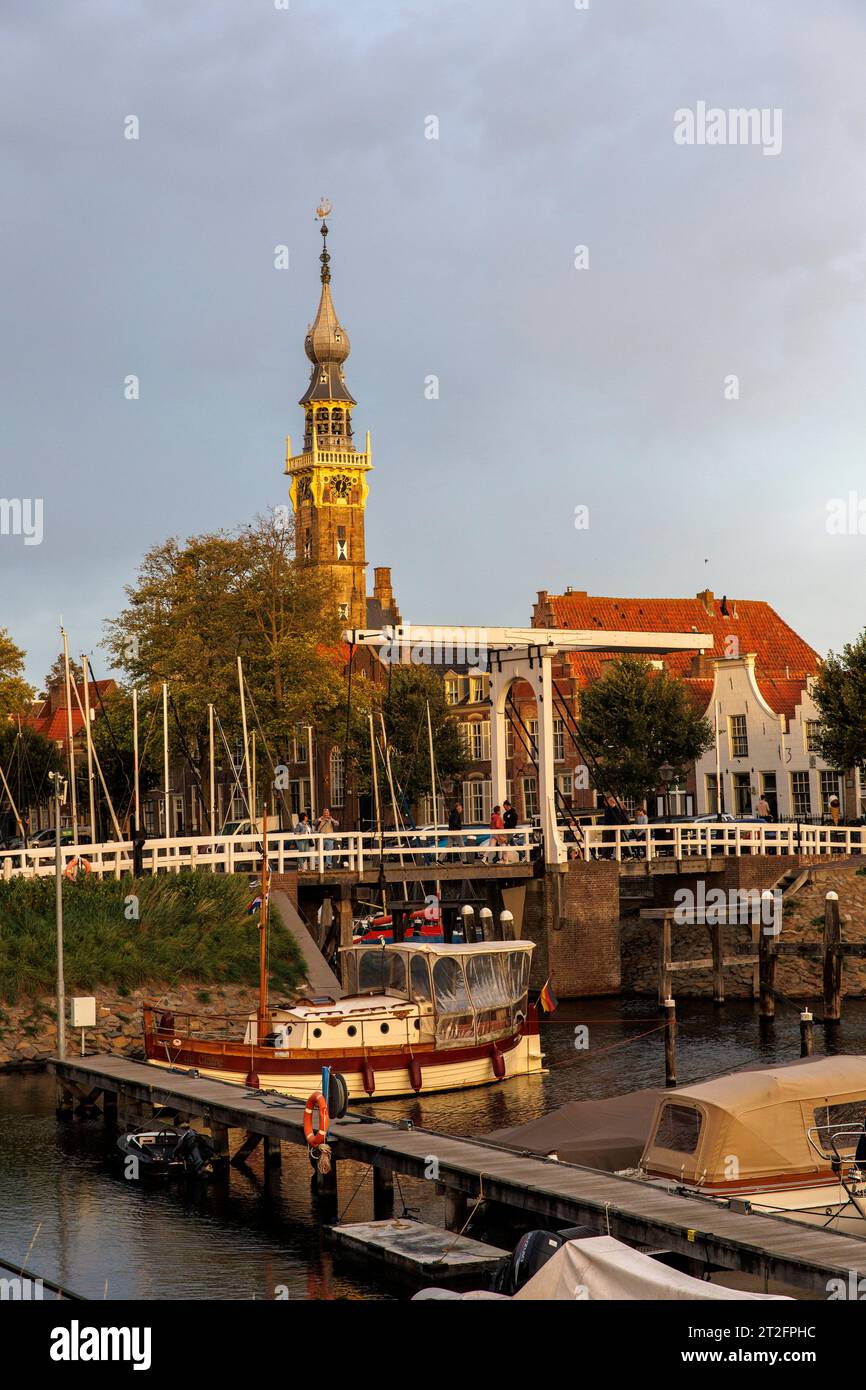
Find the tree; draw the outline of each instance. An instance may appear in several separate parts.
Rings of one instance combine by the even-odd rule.
[[[201,774],[207,761],[209,702],[228,736],[240,737],[240,708],[236,659],[241,655],[248,689],[248,729],[259,729],[259,746],[265,741],[275,763],[280,762],[295,723],[312,722],[324,728],[333,720],[344,696],[338,622],[330,579],[314,568],[295,563],[293,531],[274,512],[236,530],[192,537],[183,544],[172,538],[152,548],[142,561],[136,583],[127,588],[128,607],[106,625],[105,646],[132,686],[159,695],[161,683],[167,681],[172,702],[170,732],[173,756],[188,756]]]
[[[22,722],[10,720],[0,724],[0,760],[11,792],[20,815],[25,818],[29,807],[48,803],[52,794],[52,786],[48,779],[48,771],[65,769],[65,762],[54,744]],[[4,790],[0,783],[0,821],[6,834],[15,835],[19,832],[11,806]]]
[[[65,686],[65,663],[62,651],[54,661],[44,680],[44,687],[46,692],[55,686]],[[73,685],[81,686],[83,682],[83,669],[71,656],[69,660],[70,679]],[[73,695],[73,708],[75,703]]]
[[[853,643],[845,645],[840,656],[831,652],[821,666],[812,688],[812,695],[821,717],[816,741],[819,753],[834,769],[844,770],[852,768],[866,769],[866,630]]]
[[[389,744],[393,776],[410,804],[415,804],[423,797],[431,794],[431,782],[427,714],[429,704],[435,766],[440,785],[448,779],[459,775],[468,764],[460,737],[459,722],[447,704],[441,677],[427,665],[393,665],[383,699],[382,708]]]
[[[680,775],[713,744],[713,732],[708,720],[698,712],[684,683],[664,670],[656,670],[644,657],[627,655],[608,662],[603,673],[582,691],[579,704],[579,734],[588,751],[601,767],[604,783],[600,790],[641,802],[659,783],[659,769],[667,762]]]
[[[92,724],[93,744],[120,826],[132,818],[134,795],[134,745],[132,699],[131,692],[118,687],[104,696],[99,716]],[[161,700],[146,690],[138,699],[139,735],[139,785],[141,795],[158,783],[162,772],[162,735]],[[110,817],[98,773],[94,769],[95,785],[94,790],[104,830],[111,830]]]
[[[4,720],[11,715],[24,712],[28,703],[33,699],[35,692],[33,688],[23,677],[25,654],[12,640],[7,630],[3,627],[0,631],[0,720]]]

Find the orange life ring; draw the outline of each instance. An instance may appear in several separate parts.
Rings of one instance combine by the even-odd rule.
[[[309,1098],[306,1104],[303,1120],[303,1128],[305,1137],[309,1147],[313,1149],[317,1148],[326,1141],[328,1132],[329,1122],[327,1103],[322,1093],[313,1093]],[[318,1108],[318,1118],[316,1130],[313,1127],[313,1111]]]
[[[85,876],[89,875],[91,871],[91,866],[89,861],[82,856],[75,856],[69,863],[64,872],[64,876],[72,882],[77,878],[79,868],[84,870]]]

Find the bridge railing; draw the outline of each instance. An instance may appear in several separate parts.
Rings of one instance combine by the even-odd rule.
[[[390,867],[445,865],[526,862],[538,841],[529,825],[501,832],[471,825],[459,831],[431,828],[375,831],[296,834],[286,829],[268,833],[268,862],[270,870],[277,873],[295,870],[324,874],[340,869],[360,873],[383,862]],[[177,873],[184,869],[209,869],[215,872],[259,872],[262,858],[262,835],[253,832],[234,836],[184,836],[148,839],[143,847],[142,866],[146,874]],[[62,870],[71,877],[83,873],[116,878],[133,870],[132,841],[61,846]],[[53,876],[55,872],[55,847],[50,845],[33,849],[0,851],[0,878]]]
[[[647,825],[585,826],[582,854],[585,859],[608,858],[621,862],[636,859],[725,855],[738,857],[748,855],[850,855],[866,853],[866,827],[783,823],[672,821]]]

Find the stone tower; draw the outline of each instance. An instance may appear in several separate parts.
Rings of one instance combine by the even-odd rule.
[[[339,618],[349,627],[366,627],[366,570],[364,517],[368,488],[365,475],[371,468],[369,431],[362,453],[355,448],[351,413],[356,404],[346,384],[342,366],[351,351],[348,336],[336,315],[330,292],[330,256],[327,248],[329,204],[323,203],[318,210],[323,241],[321,260],[321,293],[317,313],[304,341],[306,354],[312,364],[309,386],[299,402],[305,411],[303,452],[292,457],[290,441],[287,437],[286,472],[291,478],[290,494],[295,517],[297,560],[326,569],[332,578]]]

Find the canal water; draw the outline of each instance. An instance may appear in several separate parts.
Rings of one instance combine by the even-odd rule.
[[[53,1080],[45,1073],[0,1076],[0,1258],[18,1262],[93,1299],[221,1299],[402,1298],[406,1288],[332,1250],[321,1229],[310,1189],[310,1168],[305,1149],[285,1145],[280,1174],[263,1184],[259,1159],[253,1156],[250,1173],[232,1169],[229,1185],[142,1187],[126,1181],[112,1162],[101,1119],[60,1121],[55,1117]],[[596,1000],[563,1004],[542,1026],[547,1074],[480,1089],[366,1107],[371,1113],[404,1118],[439,1132],[481,1135],[531,1119],[570,1100],[604,1096],[664,1083],[663,1048],[658,1016],[650,1000]],[[719,1008],[705,1001],[679,1001],[678,1071],[681,1083],[727,1071],[752,1061],[790,1061],[799,1055],[798,1009],[780,1003],[770,1037],[761,1042],[756,1005],[736,1001]],[[371,1176],[360,1164],[341,1163],[338,1215],[348,1221],[372,1218]],[[395,1206],[442,1225],[444,1202],[431,1181],[399,1179]],[[866,1001],[848,1001],[831,1050],[866,1054]],[[825,1051],[825,1030],[815,1025],[815,1052]]]

